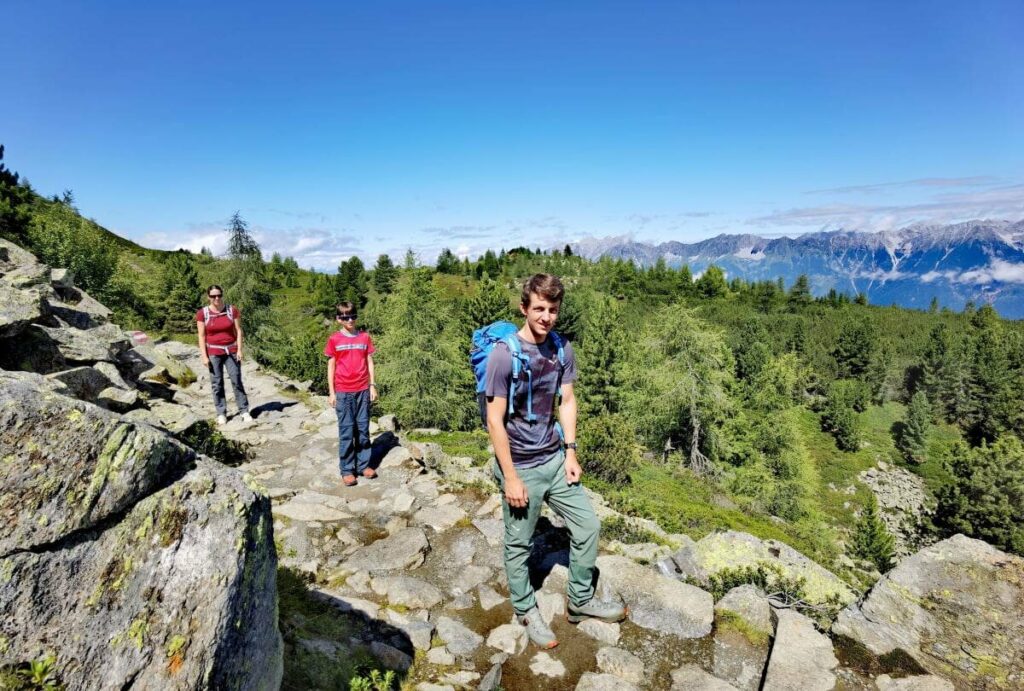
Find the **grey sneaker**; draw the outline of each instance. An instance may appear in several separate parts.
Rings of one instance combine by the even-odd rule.
[[[536,645],[544,649],[550,649],[557,646],[558,642],[554,634],[544,621],[538,608],[536,606],[524,614],[517,617],[518,622],[526,628],[530,640]]]
[[[247,412],[240,414],[239,418],[242,422],[246,424],[251,423],[254,421],[250,414]]]
[[[222,414],[217,416],[216,420],[216,424],[220,426],[227,424],[227,419],[225,415]]]
[[[576,624],[588,618],[592,618],[611,623],[622,622],[628,614],[628,608],[616,602],[601,601],[594,598],[581,606],[575,606],[570,603],[567,609],[568,622]]]

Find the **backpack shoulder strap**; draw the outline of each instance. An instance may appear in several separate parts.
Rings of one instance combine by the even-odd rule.
[[[208,326],[211,318],[210,315],[210,311],[208,306],[204,306],[202,309],[204,326]]]
[[[235,309],[234,305],[228,305],[226,312],[229,319],[232,323],[235,321]]]

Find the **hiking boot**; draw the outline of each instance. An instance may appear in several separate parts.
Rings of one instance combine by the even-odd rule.
[[[570,603],[567,610],[568,622],[576,624],[588,618],[596,619],[610,623],[622,622],[628,614],[628,608],[618,603],[598,600],[594,598],[583,605],[575,606]]]
[[[246,424],[252,423],[254,420],[248,412],[244,412],[238,417],[242,422]]]
[[[536,606],[523,615],[518,615],[517,619],[520,624],[526,627],[527,632],[530,639],[534,644],[544,649],[550,649],[557,646],[558,642],[553,632],[544,621],[538,608]]]
[[[227,424],[227,417],[223,414],[221,414],[217,416],[216,420],[216,424],[220,426]]]

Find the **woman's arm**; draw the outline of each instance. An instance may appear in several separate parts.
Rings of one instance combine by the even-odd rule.
[[[197,321],[198,341],[198,346],[200,351],[201,359],[205,366],[209,367],[209,357],[207,352],[205,328],[205,323],[202,321]]]
[[[234,322],[236,335],[236,341],[237,347],[236,358],[238,362],[241,362],[243,358],[243,332],[240,314],[236,311]]]

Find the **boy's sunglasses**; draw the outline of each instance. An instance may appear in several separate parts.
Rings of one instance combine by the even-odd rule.
[[[352,321],[357,319],[356,315],[337,315],[337,319],[345,321]]]

